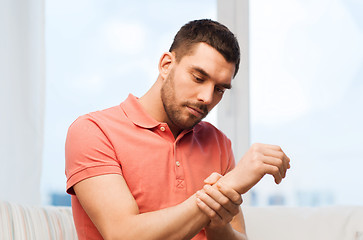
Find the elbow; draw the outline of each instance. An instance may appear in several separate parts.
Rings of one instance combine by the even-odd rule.
[[[141,232],[137,231],[135,225],[134,227],[126,225],[120,225],[111,229],[108,229],[102,232],[101,234],[104,240],[136,240],[134,239],[140,240],[144,240],[151,239],[146,237],[145,238],[145,234]]]
[[[133,234],[122,229],[111,229],[113,230],[105,231],[105,232],[101,234],[104,240],[132,240],[139,239],[143,239],[136,235],[138,234]]]
[[[99,229],[100,234],[101,234],[103,239],[106,240],[124,240],[139,239],[135,236],[130,236],[130,231],[128,234],[126,230],[128,228],[126,225],[120,224],[121,225],[116,224],[118,225],[107,226],[102,229]]]

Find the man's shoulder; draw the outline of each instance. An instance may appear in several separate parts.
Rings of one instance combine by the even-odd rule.
[[[71,124],[70,128],[76,126],[83,126],[96,125],[100,127],[103,126],[112,125],[121,123],[124,115],[120,105],[115,106],[111,107],[101,110],[94,111],[80,116]]]
[[[124,115],[120,104],[116,106],[110,107],[105,109],[92,112],[91,112],[85,115],[88,117],[89,117],[100,120],[109,120],[107,121],[114,120],[120,120]]]

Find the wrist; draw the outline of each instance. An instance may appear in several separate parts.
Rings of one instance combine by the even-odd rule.
[[[229,187],[236,191],[240,194],[242,194],[246,192],[241,180],[241,179],[234,170],[232,170],[222,177],[218,182],[219,182],[225,186]]]
[[[208,240],[212,240],[217,239],[215,240],[226,239],[230,240],[229,239],[233,240],[238,239],[240,238],[236,238],[235,230],[232,227],[230,223],[228,223],[222,226],[213,226],[215,227],[209,226],[205,227],[206,235]]]

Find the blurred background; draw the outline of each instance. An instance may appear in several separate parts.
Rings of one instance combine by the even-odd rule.
[[[254,0],[244,1],[247,23],[244,30],[236,29],[249,41],[241,43],[242,53],[247,61],[241,70],[247,80],[247,108],[243,103],[233,102],[235,111],[243,110],[244,126],[249,130],[245,131],[230,129],[225,132],[236,132],[248,140],[248,144],[260,142],[280,145],[291,158],[291,168],[285,180],[277,186],[268,175],[247,194],[245,203],[254,206],[284,205],[293,206],[363,205],[363,125],[363,2],[358,0],[318,0],[314,1],[292,0]],[[42,79],[43,91],[35,94],[39,99],[31,98],[32,104],[38,107],[20,111],[15,114],[9,114],[20,104],[29,104],[29,99],[19,89],[32,89],[33,84],[20,82],[14,85],[12,78],[25,79],[17,73],[17,68],[9,68],[10,64],[16,65],[18,60],[24,61],[24,49],[17,49],[18,59],[11,55],[0,57],[1,108],[1,155],[0,178],[2,189],[0,199],[54,205],[70,205],[70,198],[65,192],[64,157],[64,144],[68,127],[79,115],[120,104],[131,93],[138,97],[142,96],[157,78],[159,58],[169,47],[177,30],[188,21],[203,18],[219,20],[223,2],[215,0],[156,1],[103,1],[87,0],[73,1],[37,0],[43,4],[39,11],[45,12],[38,19],[44,31],[39,35],[40,64],[44,73],[33,73],[27,64],[21,65],[38,79]],[[19,134],[26,132],[29,142],[35,134],[38,140],[29,152],[36,149],[41,157],[23,162],[28,153],[20,154],[17,146],[19,139],[14,137],[14,130]],[[29,38],[22,38],[24,31],[13,32],[14,23],[10,21],[0,21],[5,33],[14,34],[16,41],[30,42]],[[218,127],[223,125],[224,118],[218,108],[205,119]],[[34,121],[36,126],[32,131],[22,130],[12,119],[25,119],[27,123]],[[245,149],[249,146],[242,146],[231,135],[237,160],[241,157],[240,148]],[[9,53],[9,47],[16,43],[1,40],[1,52]],[[33,2],[13,9],[32,8]],[[0,16],[11,18],[10,14],[1,9]],[[27,193],[27,183],[38,190]],[[35,55],[32,48],[26,52],[28,58]],[[20,94],[24,98],[15,97],[8,88]],[[33,111],[39,112],[40,120],[33,118]],[[22,194],[12,192],[20,187]]]

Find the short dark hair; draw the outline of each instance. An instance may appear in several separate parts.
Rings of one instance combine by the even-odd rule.
[[[174,52],[176,56],[176,60],[180,61],[182,57],[189,54],[193,49],[194,45],[203,42],[209,45],[215,49],[224,57],[226,61],[231,63],[235,63],[235,70],[234,77],[237,73],[239,68],[240,58],[240,50],[238,42],[235,36],[227,27],[220,23],[209,19],[202,19],[189,22],[183,26],[181,28],[177,33],[174,38],[174,40],[169,50],[170,52]]]

